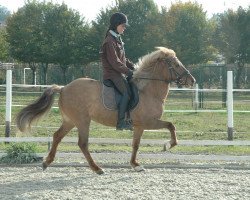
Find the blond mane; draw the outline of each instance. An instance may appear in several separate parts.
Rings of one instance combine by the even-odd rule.
[[[150,80],[144,79],[139,79],[142,78],[152,78],[158,74],[155,73],[159,73],[162,71],[156,70],[160,67],[159,62],[160,61],[169,57],[172,57],[176,55],[174,51],[170,49],[163,47],[156,47],[157,50],[153,52],[146,55],[139,59],[138,63],[135,65],[136,71],[134,72],[133,79],[134,77],[133,81],[137,86],[139,90],[141,90],[147,85]]]

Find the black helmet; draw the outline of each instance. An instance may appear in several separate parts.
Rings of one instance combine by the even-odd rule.
[[[128,22],[127,16],[125,14],[117,12],[118,13],[115,13],[111,16],[110,21],[110,29],[114,31],[116,31],[117,26],[119,26],[121,24],[126,24],[127,26],[129,25]]]

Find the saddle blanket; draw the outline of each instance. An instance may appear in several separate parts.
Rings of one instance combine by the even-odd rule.
[[[102,98],[103,104],[106,109],[113,110],[118,110],[117,105],[115,97],[115,91],[114,87],[108,87],[103,84],[102,93]]]

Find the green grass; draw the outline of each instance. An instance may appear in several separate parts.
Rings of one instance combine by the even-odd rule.
[[[172,122],[176,127],[178,140],[227,140],[227,113],[217,113],[213,112],[201,113],[190,113],[184,112],[182,113],[168,112],[163,115],[162,119]],[[52,136],[61,123],[61,117],[58,109],[55,108],[50,111],[48,115],[34,125],[30,133],[21,133],[17,132],[16,127],[12,126],[11,133],[12,137],[16,136],[35,137],[37,136],[42,137]],[[178,146],[170,152],[191,153],[200,152],[204,153],[235,154],[239,154],[249,155],[250,151],[248,146],[238,147],[229,147],[223,146],[209,147],[196,147]],[[165,107],[166,110],[192,110],[193,93],[170,91],[170,94],[166,102]],[[250,125],[249,121],[250,117],[250,113],[234,113],[234,140],[250,140]],[[95,138],[121,138],[132,139],[132,133],[128,131],[118,132],[111,128],[92,122],[91,125],[90,137]],[[203,109],[210,109],[219,110],[223,109],[221,100],[222,98],[220,93],[204,93],[204,100]],[[236,93],[234,101],[234,110],[246,110],[250,111],[250,93]],[[27,105],[29,103],[34,101],[41,93],[32,94],[14,93],[13,98],[13,104]],[[93,145],[90,146],[91,151],[95,152],[102,151],[131,151],[131,146],[115,145]],[[149,131],[143,133],[143,139],[158,139],[169,140],[170,134],[168,130],[162,130],[158,132]],[[5,96],[0,96],[1,105],[0,110],[0,137],[4,137],[5,127],[4,125],[5,119]],[[59,151],[79,151],[77,144],[65,144],[62,142],[59,147]],[[158,152],[162,151],[162,146],[141,146],[139,151],[146,152]],[[12,125],[14,125],[16,114],[20,111],[21,107],[12,107]],[[38,143],[38,152],[47,152],[47,144]],[[77,132],[74,128],[67,136],[77,136]],[[0,144],[0,150],[4,150],[6,147],[4,144]],[[57,95],[54,106],[57,107]]]

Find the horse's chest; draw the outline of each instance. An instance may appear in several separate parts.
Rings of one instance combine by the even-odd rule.
[[[146,102],[145,102],[140,105],[142,113],[144,113],[145,116],[149,116],[153,118],[161,118],[161,117],[163,113],[164,107],[164,103],[163,103],[159,101],[150,100]]]

